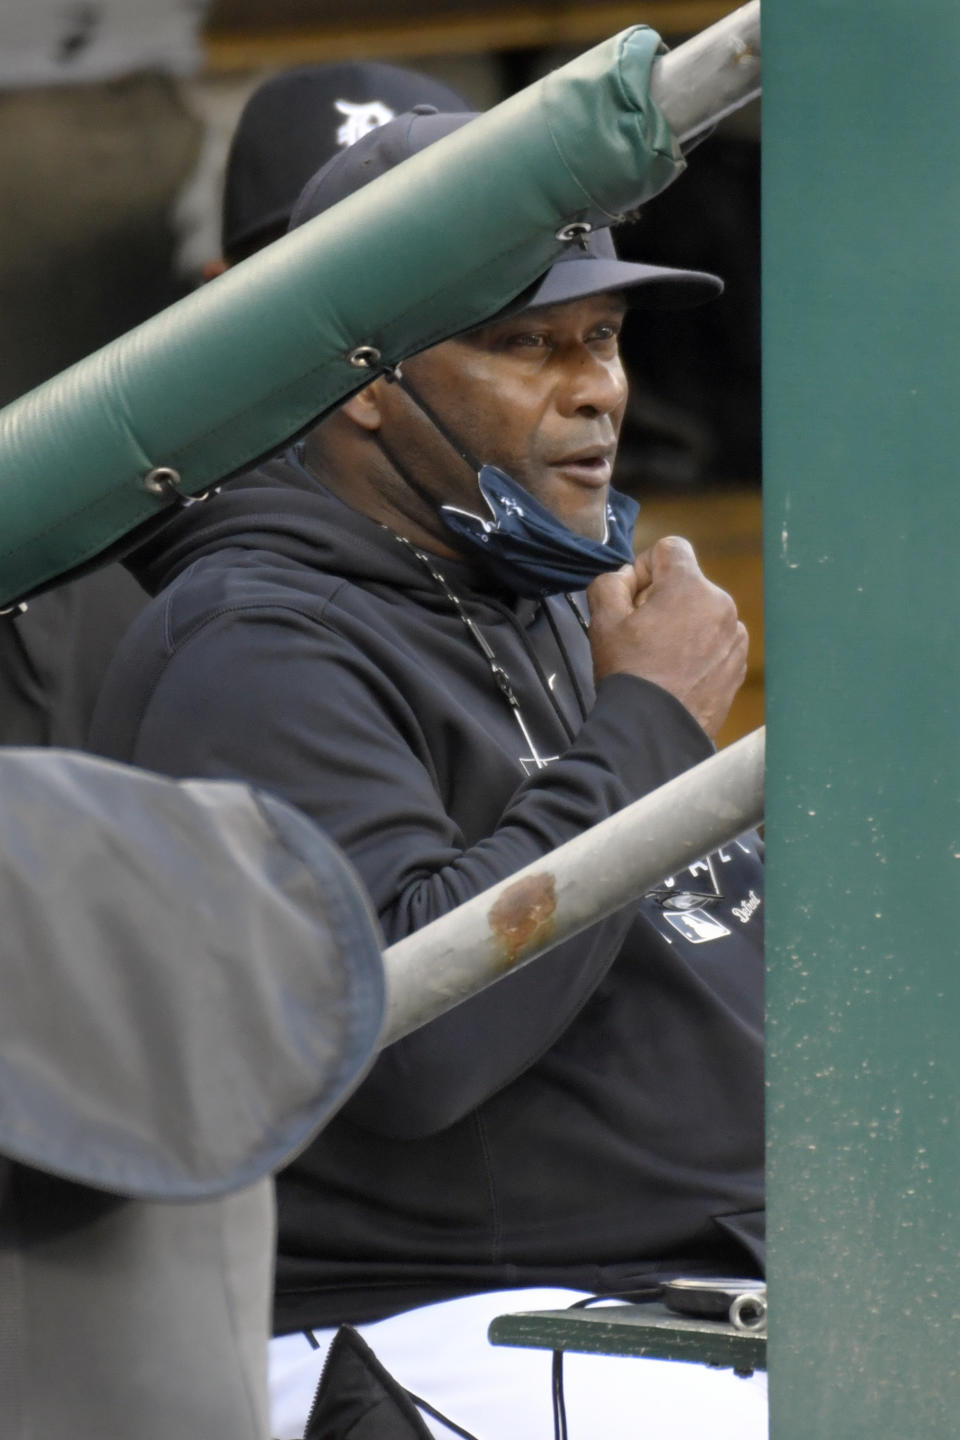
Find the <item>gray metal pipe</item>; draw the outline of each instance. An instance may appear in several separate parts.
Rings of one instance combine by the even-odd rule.
[[[650,890],[668,876],[758,824],[763,814],[765,732],[762,727],[710,758],[386,950],[383,956],[387,980],[387,1015],[381,1044],[388,1045]]]
[[[683,141],[757,97],[761,92],[761,45],[760,0],[751,1],[698,34],[657,61],[652,72],[650,92],[679,139]]]

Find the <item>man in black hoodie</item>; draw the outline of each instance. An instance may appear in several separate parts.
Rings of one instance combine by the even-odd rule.
[[[137,559],[137,577],[157,596],[126,641],[101,700],[93,739],[101,753],[174,775],[238,776],[282,794],[317,820],[346,851],[370,892],[388,943],[400,939],[706,757],[745,671],[746,637],[732,601],[704,578],[686,541],[667,539],[633,562],[631,505],[608,486],[627,391],[617,340],[626,307],[696,304],[720,290],[713,276],[619,263],[606,234],[581,238],[513,312],[380,375],[300,444],[175,518]],[[489,1350],[484,1339],[489,1315],[598,1292],[621,1294],[675,1273],[758,1274],[762,1263],[762,884],[755,837],[746,836],[391,1048],[320,1138],[279,1179],[275,1437],[299,1436],[333,1327],[356,1323],[399,1379],[488,1440],[549,1435],[545,1356]],[[677,1391],[692,1401],[689,1433],[763,1434],[763,1402],[750,1387],[704,1370],[583,1358],[568,1367],[577,1436],[629,1434],[624,1405],[679,1418]],[[417,114],[392,122],[329,163],[306,188],[293,221],[298,224],[468,118]],[[604,1364],[626,1382],[630,1399],[591,1372]]]

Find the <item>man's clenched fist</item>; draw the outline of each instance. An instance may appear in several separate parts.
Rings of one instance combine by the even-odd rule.
[[[586,591],[591,615],[590,638],[596,681],[614,673],[629,673],[656,683],[680,700],[708,734],[715,738],[745,677],[748,637],[731,596],[708,580],[702,573],[691,545],[685,539],[671,536],[662,539],[638,557],[633,565],[599,576]]]

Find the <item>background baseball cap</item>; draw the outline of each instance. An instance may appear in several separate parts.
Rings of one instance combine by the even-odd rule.
[[[617,256],[609,227],[591,232],[569,246],[544,276],[517,302],[508,307],[511,311],[561,303],[609,291],[622,292],[629,306],[652,309],[680,309],[699,305],[720,295],[724,283],[716,276],[705,272],[622,261]],[[293,208],[289,229],[295,228],[323,212],[406,159],[477,118],[476,112],[438,113],[430,104],[418,104],[412,111],[389,122],[360,139],[346,151],[335,155],[308,181]]]
[[[242,112],[231,145],[226,169],[222,227],[222,253],[227,260],[235,262],[284,232],[295,200],[308,179],[328,160],[382,124],[424,102],[447,113],[468,111],[467,103],[445,84],[417,72],[375,62],[306,66],[284,72],[269,79],[252,94]]]

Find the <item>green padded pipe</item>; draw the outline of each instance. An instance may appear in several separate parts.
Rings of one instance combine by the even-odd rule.
[[[370,380],[348,357],[359,345],[373,346],[392,363],[487,319],[541,275],[569,243],[555,233],[573,220],[605,225],[669,184],[684,168],[675,138],[649,93],[651,66],[661,44],[655,32],[640,25],[613,37],[443,140],[213,282],[0,411],[0,606],[15,600],[86,564],[161,511],[168,500],[145,489],[145,478],[158,466],[177,472],[183,494],[196,494],[277,449]]]

